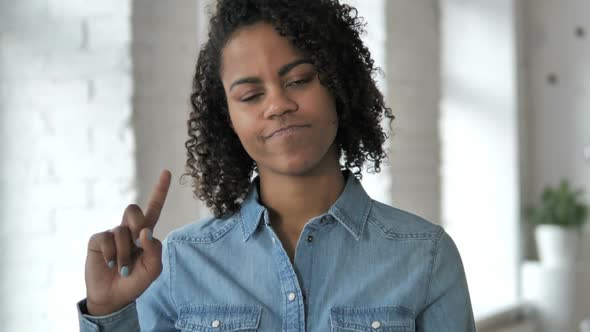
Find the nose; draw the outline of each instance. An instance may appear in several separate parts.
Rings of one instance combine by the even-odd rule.
[[[298,110],[298,104],[292,99],[288,95],[284,89],[278,89],[273,92],[270,92],[267,99],[268,103],[265,112],[265,118],[279,117],[285,114],[290,112],[294,112]]]

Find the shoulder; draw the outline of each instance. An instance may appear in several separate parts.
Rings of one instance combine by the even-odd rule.
[[[417,215],[373,200],[372,208],[367,221],[377,227],[387,238],[396,240],[411,239],[429,239],[438,240],[444,232],[443,228]]]
[[[216,218],[211,216],[198,220],[172,231],[166,238],[166,242],[181,242],[204,243],[213,243],[219,240],[239,223],[239,214],[235,214],[222,218]]]
[[[406,211],[375,201],[373,201],[373,206],[369,215],[368,222],[376,227],[388,240],[399,241],[414,241],[417,247],[412,246],[415,250],[419,247],[428,248],[431,268],[438,274],[443,270],[447,269],[449,273],[457,273],[462,270],[463,266],[461,257],[458,248],[450,235],[446,232],[442,226],[433,223],[421,217]],[[456,269],[459,265],[462,269]]]
[[[432,254],[432,259],[438,264],[451,264],[448,266],[462,265],[461,257],[458,249],[454,241],[442,226],[433,223],[417,215],[373,200],[373,206],[369,215],[368,222],[376,227],[388,240],[402,241],[415,240],[422,241],[427,240]]]

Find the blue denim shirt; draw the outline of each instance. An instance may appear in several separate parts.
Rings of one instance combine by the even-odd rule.
[[[352,174],[346,171],[347,180],[344,191],[328,212],[308,221],[299,237],[293,265],[270,223],[267,209],[260,204],[255,184],[238,212],[224,219],[209,219],[188,225],[171,233],[163,244],[163,272],[137,301],[118,312],[107,316],[95,317],[83,314],[84,300],[78,304],[81,331],[138,331],[140,326],[142,331],[266,331],[271,332],[338,331],[413,331],[452,332],[475,331],[472,309],[464,271],[458,250],[449,235],[442,228],[414,215],[372,200]]]

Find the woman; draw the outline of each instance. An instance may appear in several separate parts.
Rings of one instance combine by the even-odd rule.
[[[87,299],[79,303],[81,329],[91,331],[160,331],[444,331],[474,331],[473,316],[462,264],[455,245],[442,228],[411,214],[371,200],[357,179],[364,164],[378,172],[385,156],[382,147],[386,138],[380,126],[382,117],[393,118],[371,76],[376,72],[368,51],[359,38],[363,26],[354,9],[333,0],[220,0],[210,23],[209,39],[199,54],[191,98],[193,109],[189,119],[188,174],[194,179],[195,194],[213,209],[214,217],[184,227],[171,233],[162,246],[151,234],[165,200],[171,174],[164,170],[144,214],[135,204],[126,209],[121,226],[95,235],[90,239],[86,269]]]

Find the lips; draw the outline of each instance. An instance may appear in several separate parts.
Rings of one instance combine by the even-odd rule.
[[[269,139],[271,138],[280,136],[303,128],[310,127],[307,125],[293,125],[289,126],[283,127],[275,131],[271,134],[269,136],[265,137],[265,139]]]

